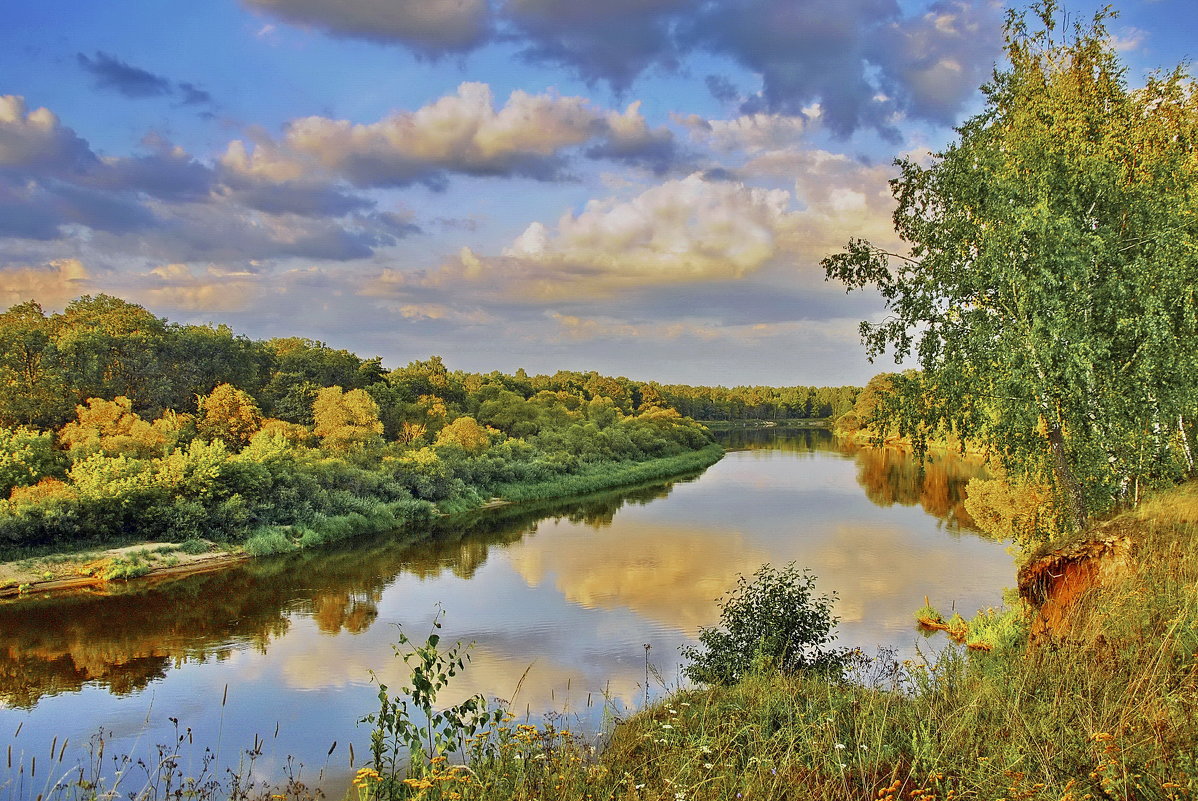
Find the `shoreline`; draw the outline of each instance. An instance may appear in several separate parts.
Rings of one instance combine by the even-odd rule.
[[[0,601],[10,602],[35,596],[41,598],[70,592],[89,591],[99,594],[116,594],[131,586],[146,587],[156,582],[221,570],[259,557],[243,551],[244,543],[217,548],[217,544],[207,541],[215,549],[193,554],[183,552],[178,542],[146,542],[71,551],[59,551],[0,563]],[[710,446],[687,454],[632,463],[610,476],[613,480],[600,486],[584,487],[593,477],[586,474],[570,474],[558,480],[565,483],[567,491],[559,494],[537,492],[537,485],[529,486],[516,498],[492,497],[478,506],[436,515],[439,520],[509,508],[536,502],[555,500],[566,501],[593,493],[658,482],[664,483],[697,470],[704,470],[722,459],[726,452],[722,447]],[[664,475],[654,475],[653,467],[680,459],[688,463]],[[126,565],[136,566],[135,574],[106,577],[105,572]],[[542,487],[548,490],[555,482],[545,482]],[[351,540],[341,540],[328,546],[347,543]]]

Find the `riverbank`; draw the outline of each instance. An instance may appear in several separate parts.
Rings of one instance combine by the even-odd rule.
[[[926,661],[897,662],[885,655],[861,659],[843,679],[761,673],[732,686],[681,690],[617,727],[598,755],[552,728],[530,736],[547,757],[536,763],[523,754],[474,765],[475,790],[462,799],[531,799],[549,792],[556,799],[886,799],[1186,799],[1198,796],[1198,764],[1192,754],[1198,731],[1198,483],[1191,481],[1097,526],[1093,543],[1121,542],[1120,547],[1070,548],[1044,570],[1025,568],[1013,609],[983,613],[970,622],[970,630],[987,637],[987,647],[968,649],[939,636]]]
[[[770,428],[823,429],[830,429],[834,420],[830,418],[781,419],[779,420],[767,419],[697,420],[712,431]]]
[[[925,651],[929,659],[898,662],[884,655],[861,658],[844,677],[786,676],[763,670],[730,687],[683,688],[616,725],[598,742],[570,733],[561,715],[543,723],[510,720],[497,725],[491,750],[475,753],[468,770],[439,761],[393,797],[462,801],[626,799],[630,801],[710,801],[800,799],[895,801],[966,799],[1177,799],[1195,798],[1198,779],[1192,744],[1198,740],[1198,596],[1198,484],[1189,484],[1149,500],[1139,509],[1100,524],[1098,538],[1127,537],[1133,557],[1088,573],[1094,579],[1067,601],[1067,626],[1033,636],[1029,631],[1044,602],[1026,585],[1014,612],[985,614],[970,622],[990,638],[991,648],[966,650],[938,634]],[[370,773],[361,773],[350,799],[381,799]],[[279,788],[284,798],[309,798],[309,788]],[[329,741],[347,733],[332,730]]]
[[[275,527],[254,546],[250,541],[240,546],[197,538],[184,542],[123,542],[106,548],[98,544],[81,551],[51,551],[0,563],[0,598],[70,591],[119,592],[131,579],[142,583],[222,569],[248,559],[344,542],[352,537],[382,533],[393,526],[372,526],[365,516],[353,527],[330,528],[328,535],[320,539],[288,527]],[[724,456],[724,448],[714,444],[686,454],[644,461],[594,464],[575,473],[543,481],[498,485],[494,497],[448,505],[451,511],[433,513],[428,520],[477,513],[538,501],[553,500],[664,480],[705,469]],[[344,532],[343,537],[334,537],[334,531]]]

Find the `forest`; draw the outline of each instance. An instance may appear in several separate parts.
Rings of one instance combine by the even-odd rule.
[[[0,314],[0,494],[0,548],[53,547],[103,540],[141,539],[180,542],[204,536],[242,543],[254,554],[314,545],[481,505],[493,498],[515,500],[566,495],[679,473],[708,465],[723,453],[696,418],[823,419],[850,409],[859,388],[686,387],[562,370],[552,375],[451,372],[437,356],[388,371],[380,362],[299,337],[254,341],[223,326],[175,324],[117,296],[78,297],[61,312],[48,314],[32,300]]]

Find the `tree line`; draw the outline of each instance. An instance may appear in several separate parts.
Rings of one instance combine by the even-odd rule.
[[[861,388],[853,386],[829,387],[803,386],[778,387],[758,386],[741,386],[726,388],[721,386],[653,385],[667,403],[685,416],[708,421],[748,419],[778,421],[837,418],[852,409]]]
[[[0,499],[0,546],[42,545],[119,537],[182,539],[215,535],[266,551],[322,542],[481,504],[493,495],[523,498],[571,494],[629,480],[655,478],[712,463],[720,452],[707,429],[671,408],[654,385],[594,373],[562,372],[550,375],[451,372],[437,356],[394,369],[312,340],[293,337],[254,341],[223,327],[170,324],[137,304],[102,294],[74,300],[60,314],[47,314],[33,301],[15,306],[0,316]]]

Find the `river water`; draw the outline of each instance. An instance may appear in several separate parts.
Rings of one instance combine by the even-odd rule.
[[[679,648],[718,620],[717,597],[765,562],[810,567],[822,592],[837,592],[840,643],[873,651],[885,646],[908,658],[939,643],[922,641],[911,615],[927,595],[942,611],[972,612],[1000,604],[1002,588],[1013,583],[1013,565],[1004,545],[974,533],[961,503],[965,483],[980,467],[953,455],[935,457],[923,470],[899,450],[844,447],[825,431],[767,429],[724,433],[727,457],[697,476],[567,503],[494,510],[441,525],[438,531],[360,541],[343,548],[272,559],[154,585],[136,582],[119,592],[0,603],[0,757],[11,747],[12,768],[0,783],[0,798],[34,797],[61,775],[83,744],[102,727],[108,751],[146,754],[173,737],[172,717],[193,731],[185,759],[197,765],[207,747],[221,764],[234,764],[258,736],[264,744],[254,772],[278,778],[291,754],[307,782],[326,785],[337,798],[347,782],[351,741],[359,767],[368,751],[368,730],[356,720],[377,708],[377,680],[398,688],[408,675],[392,650],[398,627],[422,641],[439,606],[444,610],[443,642],[473,642],[473,660],[442,697],[453,702],[476,692],[503,699],[536,723],[548,714],[591,733],[679,683]],[[70,739],[65,762],[49,762],[49,748]],[[39,759],[37,776],[17,775]]]

